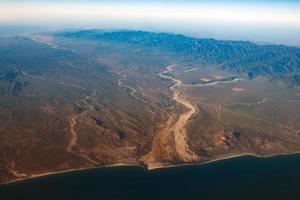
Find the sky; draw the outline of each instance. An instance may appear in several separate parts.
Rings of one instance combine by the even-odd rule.
[[[144,30],[151,31],[180,33],[196,37],[212,38],[230,40],[247,40],[265,43],[271,43],[286,44],[296,46],[300,46],[300,0],[227,0],[223,1],[219,0],[155,0],[150,1],[144,0],[56,0],[45,0],[41,1],[35,0],[0,0],[0,25],[23,26],[38,26],[52,29],[75,28],[124,29]]]

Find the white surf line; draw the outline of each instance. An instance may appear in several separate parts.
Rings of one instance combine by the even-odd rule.
[[[18,182],[26,181],[29,180],[44,177],[48,177],[52,175],[56,175],[68,173],[80,171],[85,171],[95,169],[111,168],[120,167],[138,167],[145,168],[140,165],[136,164],[117,163],[116,164],[104,165],[101,166],[97,165],[98,166],[85,167],[70,169],[54,171],[52,171],[36,174],[31,174],[26,177],[24,177],[20,178],[20,177],[13,180],[0,183],[0,186]]]
[[[289,156],[296,155],[300,154],[300,152],[293,152],[291,153],[282,153],[267,155],[266,156],[254,154],[255,153],[248,153],[234,154],[209,160],[201,162],[189,163],[173,165],[163,166],[154,166],[149,168],[145,168],[145,167],[138,164],[127,164],[123,163],[99,166],[90,167],[86,167],[56,171],[51,171],[43,173],[37,174],[33,174],[23,178],[19,178],[1,183],[0,185],[7,185],[13,183],[21,182],[33,179],[44,177],[48,177],[52,175],[55,175],[69,173],[81,171],[85,171],[95,169],[115,168],[118,167],[140,167],[150,172],[153,171],[175,168],[194,166],[198,166],[210,164],[221,161],[237,158],[248,156],[251,156],[255,158],[262,158],[262,159],[266,158],[270,158],[284,156]]]
[[[249,156],[256,158],[263,158],[261,159],[268,158],[266,159],[270,158],[284,156],[296,155],[300,154],[300,151],[295,151],[297,152],[287,153],[282,153],[266,155],[260,155],[253,153],[244,153],[228,155],[221,156],[218,158],[213,158],[213,159],[201,162],[189,163],[180,164],[164,166],[155,166],[147,169],[150,171],[153,171],[163,169],[176,168],[180,167],[193,166],[198,166],[205,165],[217,162],[231,159],[244,157]]]

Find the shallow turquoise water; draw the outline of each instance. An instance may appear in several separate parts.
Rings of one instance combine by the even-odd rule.
[[[243,200],[252,199],[261,199],[300,200],[300,154],[281,156],[269,158],[257,158],[248,156],[219,161],[203,165],[185,166],[173,168],[156,170],[149,172],[142,168],[136,167],[119,167],[94,169],[67,173],[48,176],[6,185],[0,187],[0,199],[75,199],[97,199],[101,200],[138,199],[161,199],[165,200],[172,199],[181,199],[188,200],[195,199],[199,200],[208,199],[212,200],[217,199]]]

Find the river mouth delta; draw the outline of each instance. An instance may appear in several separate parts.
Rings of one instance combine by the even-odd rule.
[[[0,200],[209,200],[300,200],[300,37],[300,1],[282,0],[255,0],[246,2],[241,0],[174,0],[62,0],[0,0]]]
[[[287,69],[293,69],[296,62],[287,62],[288,58],[295,59],[299,54],[298,49],[282,46],[271,46],[239,41],[223,41],[202,39],[167,33],[136,31],[63,30],[43,33],[29,33],[15,37],[0,38],[0,182],[1,186],[0,199],[18,199],[22,196],[27,199],[93,199],[99,197],[106,199],[238,199],[244,197],[271,199],[279,198],[292,199],[299,196],[295,188],[299,184],[298,154],[292,154],[300,151],[300,89],[297,84],[297,72],[282,73]],[[251,61],[262,68],[254,70],[255,65],[247,65]],[[269,60],[273,57],[278,58],[275,65]],[[290,67],[277,69],[282,64]]]

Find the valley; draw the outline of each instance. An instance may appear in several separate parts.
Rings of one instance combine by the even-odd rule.
[[[190,38],[178,35],[134,31],[122,32],[103,32],[95,30],[85,30],[76,32],[60,32],[21,36],[7,39],[0,38],[0,183],[15,181],[37,176],[73,170],[118,165],[142,166],[151,169],[188,164],[196,164],[243,155],[268,156],[300,152],[300,87],[295,83],[288,82],[286,77],[295,76],[299,73],[299,49],[290,47],[261,45],[244,42],[222,41]],[[271,55],[276,62],[270,62]],[[282,57],[282,51],[288,52]],[[285,61],[289,57],[293,62]]]

